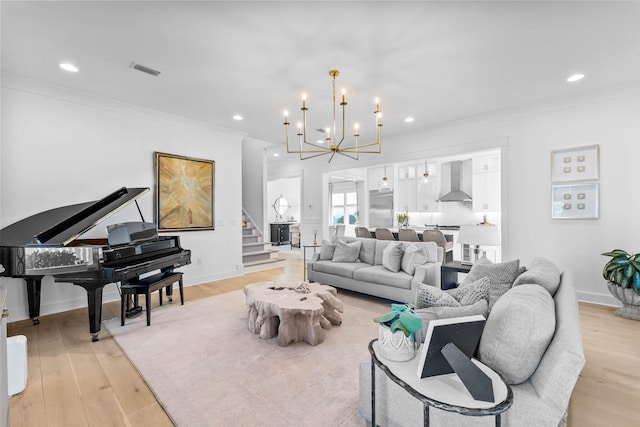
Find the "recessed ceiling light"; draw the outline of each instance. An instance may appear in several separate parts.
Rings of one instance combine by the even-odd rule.
[[[321,144],[325,143],[324,142],[323,140],[319,139],[316,141],[316,143]]]
[[[60,63],[59,66],[62,69],[71,72],[78,72],[79,70],[77,67],[70,63]]]
[[[406,118],[403,120],[407,123],[413,122],[414,120],[414,118],[410,116]]]
[[[281,155],[279,153],[275,153],[274,152],[273,157],[278,157]]]
[[[233,119],[237,121],[239,121],[243,120],[243,116],[238,114],[237,114],[233,116]]]
[[[578,74],[574,74],[567,78],[567,82],[573,82],[578,81],[584,78],[585,77],[584,74],[576,73]]]

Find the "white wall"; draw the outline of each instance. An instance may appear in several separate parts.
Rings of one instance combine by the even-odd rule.
[[[265,148],[272,145],[270,143],[250,138],[245,138],[242,143],[242,206],[264,236],[267,230],[264,228],[265,220],[266,176],[266,171]]]
[[[281,196],[285,198],[288,202],[290,207],[283,219],[287,221],[299,222],[301,210],[301,177],[294,177],[292,178],[284,178],[267,182],[267,198],[266,209],[267,213],[266,218],[269,223],[276,221],[276,213],[273,207],[275,200]]]
[[[154,181],[153,152],[158,151],[206,159],[215,160],[215,209],[216,229],[212,231],[173,233],[180,236],[182,247],[192,251],[192,264],[183,268],[186,286],[241,274],[242,270],[241,243],[241,134],[124,104],[41,84],[12,76],[2,75],[2,108],[1,195],[0,228],[39,212],[61,206],[98,199],[121,187],[149,187],[153,190],[138,201],[146,221],[153,221]],[[68,284],[54,283],[52,277],[44,277],[42,288],[41,315],[86,306],[86,293],[82,288]],[[2,278],[9,291],[7,306],[10,312],[10,322],[28,317],[25,287],[22,280]],[[131,206],[104,224],[125,220],[140,220],[135,206]],[[105,287],[104,301],[120,299],[113,284]],[[97,233],[104,233],[104,227],[99,225]]]
[[[560,100],[555,102],[515,109],[501,113],[424,130],[411,137],[383,142],[383,154],[364,156],[357,163],[361,167],[420,158],[483,150],[499,147],[502,151],[502,216],[503,234],[502,257],[505,261],[518,258],[526,265],[536,256],[546,256],[562,268],[573,271],[579,298],[586,301],[616,305],[616,300],[608,294],[601,271],[606,260],[600,253],[616,248],[640,252],[640,222],[638,216],[640,201],[633,185],[640,181],[637,163],[640,156],[640,84],[636,83],[580,98]],[[593,220],[554,220],[550,218],[551,188],[550,159],[551,149],[600,144],[600,218]],[[353,161],[337,158],[330,165],[323,159],[300,161],[293,156],[281,156],[276,160],[269,156],[269,177],[302,167],[305,174],[303,220],[318,210],[326,194],[322,177],[323,172],[355,167]],[[306,209],[309,204],[316,210]]]

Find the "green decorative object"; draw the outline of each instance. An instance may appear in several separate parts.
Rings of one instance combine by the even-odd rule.
[[[408,225],[409,218],[407,213],[397,213],[396,216],[398,221],[398,225],[401,226],[407,227]]]
[[[640,253],[632,254],[620,249],[615,249],[612,251],[601,254],[612,258],[605,265],[603,271],[603,276],[608,282],[608,288],[611,294],[615,297],[622,303],[623,307],[619,308],[615,312],[618,316],[635,320],[640,320]]]
[[[391,332],[402,331],[405,336],[409,337],[409,335],[421,329],[422,325],[422,319],[415,314],[411,308],[406,305],[400,304],[391,304],[391,311],[384,315],[375,318],[374,321],[389,328]]]

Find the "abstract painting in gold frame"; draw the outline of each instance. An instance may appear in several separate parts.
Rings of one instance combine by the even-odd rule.
[[[158,152],[155,152],[156,205],[155,216],[159,231],[183,231],[214,230],[214,196],[215,162],[211,160],[200,159]]]

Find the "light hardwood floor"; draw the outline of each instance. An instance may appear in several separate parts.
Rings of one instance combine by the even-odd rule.
[[[39,326],[34,326],[28,320],[8,324],[8,336],[23,334],[28,337],[28,380],[26,390],[10,399],[11,427],[24,426],[172,426],[170,420],[131,363],[106,331],[102,331],[98,342],[92,343],[89,336],[86,308],[42,317]],[[614,315],[612,308],[580,303],[580,312],[585,352],[587,361],[573,394],[569,409],[569,427],[609,426],[634,427],[640,426],[640,405],[636,402],[640,392],[640,322],[620,318]],[[282,268],[247,274],[243,276],[185,288],[186,302],[240,289],[249,283],[287,278],[299,280],[303,275],[301,258],[289,254],[286,266]],[[119,302],[104,303],[103,319],[119,317]],[[157,292],[154,296],[154,306],[157,305]],[[179,303],[175,297],[173,304]]]

